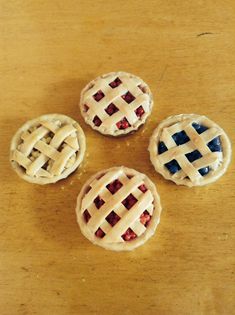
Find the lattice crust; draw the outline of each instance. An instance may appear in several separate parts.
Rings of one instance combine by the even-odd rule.
[[[146,176],[133,170],[122,167],[116,167],[97,174],[85,185],[78,197],[77,212],[78,222],[84,235],[94,243],[106,248],[116,250],[126,250],[131,249],[140,245],[148,239],[153,233],[159,221],[160,211],[161,211],[159,198],[154,186]],[[130,228],[136,235],[136,239],[129,242],[125,241],[122,236]],[[121,184],[121,187],[113,195],[107,187],[117,179]],[[122,202],[131,195],[137,200],[133,206],[128,210]],[[150,224],[146,226],[140,222],[140,217],[146,210],[151,217]],[[107,217],[113,212],[119,216],[119,221],[113,226],[107,221]],[[93,201],[98,197],[103,201],[101,207],[98,209]],[[96,231],[100,229],[104,232],[104,237],[99,239],[96,235]],[[88,212],[90,217],[88,223],[84,219],[84,212]],[[138,188],[142,185],[146,186],[146,191],[142,191]]]
[[[161,173],[165,178],[173,180],[176,184],[183,184],[188,186],[203,185],[215,180],[224,173],[229,163],[231,155],[231,149],[230,142],[224,131],[217,125],[206,117],[193,114],[172,116],[163,121],[154,132],[150,140],[149,150],[151,160],[157,171]],[[184,130],[190,141],[180,145],[177,145],[172,136]],[[219,137],[223,152],[212,152],[208,146],[209,141]],[[165,166],[165,164],[175,159],[182,169],[173,174],[170,173]],[[186,155],[196,150],[203,156],[191,162],[187,159]],[[207,129],[200,134],[193,128],[193,122],[206,127]],[[163,153],[159,154],[157,148],[159,142],[163,142],[168,149]],[[199,171],[201,168],[209,167],[210,171],[206,176],[202,176]]]
[[[99,77],[89,83],[84,89],[81,94],[81,99],[80,104],[81,108],[81,112],[86,121],[93,128],[104,134],[115,135],[124,134],[136,129],[145,122],[151,111],[153,103],[152,99],[152,95],[146,83],[136,76],[123,72],[113,72]]]
[[[83,131],[77,122],[66,116],[55,114],[42,116],[27,123],[21,128],[18,131],[12,141],[11,150],[11,160],[13,166],[20,176],[29,181],[41,184],[52,182],[54,182],[69,175],[80,163],[83,157],[85,148],[85,139]]]

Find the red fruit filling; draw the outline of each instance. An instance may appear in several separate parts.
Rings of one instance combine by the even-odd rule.
[[[136,238],[137,236],[135,232],[130,228],[128,228],[126,232],[122,235],[122,238],[126,241],[130,241]]]
[[[117,179],[116,180],[106,186],[107,189],[113,194],[115,193],[123,186],[121,182]]]
[[[105,203],[103,199],[99,196],[97,196],[94,200],[95,205],[97,208],[98,209]]]
[[[103,238],[105,235],[104,231],[100,228],[99,227],[95,233],[96,236],[100,238]]]
[[[98,102],[105,96],[103,92],[100,90],[98,92],[93,95],[93,98]]]
[[[138,107],[135,111],[135,112],[137,116],[137,117],[141,117],[145,112],[142,106]]]
[[[144,93],[148,92],[147,91],[145,86],[139,85],[138,88]]]
[[[106,218],[107,222],[109,222],[111,226],[114,226],[120,219],[120,218],[113,210]]]
[[[148,190],[144,184],[141,185],[137,188],[142,191],[144,193]]]
[[[128,104],[132,102],[135,98],[132,94],[128,91],[126,94],[122,95],[122,97]]]
[[[98,116],[95,116],[93,120],[93,122],[95,125],[96,126],[100,126],[102,122]]]
[[[137,201],[137,199],[131,194],[129,195],[128,196],[128,197],[122,201],[122,203],[128,210],[133,207],[133,206]]]
[[[113,210],[106,218],[107,222],[112,226],[116,225],[120,218]],[[136,238],[137,236],[135,232],[130,228],[128,228],[124,234],[123,233],[122,238],[126,241],[130,241]],[[140,221],[146,228],[149,224],[151,219],[151,216],[147,210],[145,210],[143,214],[142,213],[140,217]],[[100,228],[99,227],[95,233],[96,236],[100,238],[103,238],[105,235],[104,231]],[[90,215],[87,210],[85,210],[84,214],[84,218],[85,216],[87,217],[88,215],[88,219],[85,218],[85,219],[87,223],[90,218]]]
[[[112,88],[115,88],[119,86],[122,82],[118,77],[116,79],[109,84]]]
[[[112,102],[110,105],[109,103],[109,106],[104,110],[108,113],[107,114],[111,116],[112,115],[119,110],[118,109]]]
[[[151,217],[147,210],[145,210],[143,214],[142,213],[140,217],[140,221],[143,225],[147,226],[151,219]]]
[[[82,106],[84,107],[84,111],[87,112],[89,109],[89,107],[85,104]]]
[[[87,211],[89,210],[85,210],[83,213],[83,216],[86,222],[86,223],[90,220],[91,216],[89,212]]]
[[[129,127],[130,127],[130,125],[126,118],[123,118],[122,120],[116,123],[117,128],[120,129],[125,129]]]

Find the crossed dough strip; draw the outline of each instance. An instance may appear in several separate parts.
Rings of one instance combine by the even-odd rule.
[[[117,128],[116,123],[126,117],[131,126],[135,124],[139,119],[135,112],[138,107],[142,106],[146,114],[150,112],[152,103],[150,92],[144,93],[138,86],[143,86],[148,90],[146,84],[139,78],[123,72],[116,73],[111,73],[98,78],[98,79],[93,81],[83,90],[81,100],[81,106],[86,105],[89,107],[89,114],[82,111],[83,115],[89,120],[89,123],[94,125],[93,122],[94,117],[97,116],[102,120],[102,127],[112,133],[114,133]],[[105,110],[112,102],[119,110],[110,116]],[[136,98],[129,104],[120,96],[124,95],[128,91]],[[98,102],[94,99],[93,95],[97,93],[100,89],[106,95]],[[109,84],[114,81],[118,77],[122,82],[119,86],[112,88]]]
[[[87,225],[92,234],[100,227],[106,234],[102,240],[104,242],[125,242],[121,237],[129,227],[139,236],[145,232],[146,228],[139,220],[141,214],[146,210],[147,210],[151,216],[153,212],[153,196],[150,190],[148,190],[144,193],[137,188],[144,183],[143,179],[140,175],[136,175],[129,179],[121,169],[119,169],[105,174],[101,179],[95,180],[90,184],[91,190],[87,193],[82,201],[81,211],[83,212],[87,209],[91,216],[91,217],[87,224]],[[109,184],[117,178],[123,185],[113,196],[106,187]],[[128,211],[122,203],[122,202],[130,193],[138,200]],[[105,219],[113,210],[121,219],[112,227]],[[93,201],[98,195],[106,202],[104,204],[98,211],[93,202]]]
[[[157,156],[161,164],[165,164],[174,159],[177,161],[181,168],[181,170],[172,176],[183,178],[188,176],[192,182],[196,181],[202,176],[197,170],[210,165],[212,168],[214,165],[220,158],[222,154],[221,152],[212,152],[207,145],[208,142],[221,135],[222,131],[215,127],[211,127],[199,135],[192,125],[192,119],[188,119],[181,123],[177,123],[169,127],[163,129],[160,137],[160,141],[163,141],[168,149],[169,150]],[[183,130],[185,131],[190,140],[190,141],[184,144],[177,146],[175,142],[172,137],[172,135],[178,132],[180,132]],[[197,160],[190,162],[185,155],[186,154],[191,152],[197,149],[203,156]]]
[[[50,178],[51,177],[59,175],[63,172],[66,164],[72,155],[76,153],[79,149],[79,144],[76,135],[76,128],[71,124],[67,124],[61,127],[58,126],[56,122],[40,121],[40,127],[39,127],[31,133],[27,132],[22,134],[21,138],[23,142],[20,147],[20,149],[16,149],[13,153],[13,158],[19,165],[23,166],[26,170],[26,174],[30,176],[37,176]],[[40,153],[38,157],[32,162],[28,157],[33,149],[37,149]],[[50,171],[46,171],[41,167],[50,159],[54,161]],[[55,133],[49,144],[48,144],[41,140],[51,132]],[[66,146],[60,152],[56,150],[63,144],[61,143],[66,143]]]

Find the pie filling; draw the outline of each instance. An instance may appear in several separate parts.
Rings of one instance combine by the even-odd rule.
[[[105,96],[103,92],[100,90],[96,92],[93,96],[94,99],[98,102]]]
[[[100,209],[103,204],[105,203],[103,199],[102,200],[100,196],[98,196],[94,199],[94,203],[97,209]]]
[[[135,111],[135,112],[137,116],[137,117],[141,117],[145,112],[142,106],[138,107]]]
[[[126,118],[123,118],[122,120],[116,123],[117,128],[120,130],[125,129],[131,126],[130,125],[130,124]]]
[[[113,194],[114,194],[123,186],[121,182],[117,179],[116,180],[106,186],[107,189]]]
[[[190,140],[185,131],[183,129],[183,131],[176,133],[172,136],[173,139],[177,145],[178,146],[188,142]],[[212,152],[222,152],[222,146],[220,141],[220,137],[215,137],[217,138],[212,139],[207,145],[211,151]],[[166,168],[170,171],[171,174],[174,174],[180,170],[181,170],[181,168],[177,161],[174,159],[165,164]],[[191,163],[201,158],[202,154],[197,150],[192,151],[192,152],[185,154],[187,158]],[[199,135],[200,134],[204,132],[209,128],[207,127],[194,122],[192,125]],[[168,149],[163,141],[161,141],[158,145],[158,154],[161,154],[167,151]],[[210,172],[210,167],[208,166],[198,170],[199,173],[203,176],[204,176]]]
[[[135,100],[135,98],[129,91],[127,92],[123,95],[122,96],[123,99],[129,104]]]
[[[111,211],[105,219],[112,227],[116,225],[121,218],[119,215],[114,212],[116,211]],[[137,200],[132,194],[129,194],[122,202],[122,203],[128,211],[129,210],[133,207]],[[117,179],[111,183],[106,186],[107,189],[113,194],[114,194],[123,186],[121,182]],[[142,224],[147,228],[151,220],[151,217],[150,213],[146,210],[144,210],[139,219]],[[126,231],[121,237],[122,237],[124,241],[130,241],[138,237],[136,233],[129,227]],[[99,196],[98,196],[94,199],[94,203],[98,211],[105,203],[104,200]],[[96,237],[101,238],[105,237],[105,232],[99,227],[95,233]],[[91,217],[91,216],[88,210],[83,211],[83,217],[86,223],[88,223]],[[140,190],[144,193],[148,190],[144,183],[137,188]]]
[[[111,116],[115,113],[119,111],[119,109],[112,103],[110,104],[109,104],[107,108],[105,110],[108,115]]]
[[[109,84],[112,88],[115,88],[119,86],[122,82],[118,77],[116,79]]]
[[[116,127],[120,130],[122,130],[126,129],[131,126],[131,125],[126,117],[122,117],[124,118],[122,119],[116,123]],[[111,103],[105,108],[105,112],[110,116],[111,116],[120,110],[114,105],[116,104]],[[130,91],[128,91],[123,95],[121,96],[123,100],[127,103],[127,106],[135,100],[135,96],[132,95]],[[97,103],[105,97],[105,95],[102,90],[98,90],[93,96],[93,97]],[[135,108],[135,113],[139,120],[144,115],[145,111],[141,104],[136,110]],[[122,82],[118,76],[115,80],[109,83],[109,86],[114,89],[115,88],[122,84]],[[93,119],[93,122],[94,126],[98,127],[102,124],[102,120],[96,115]],[[147,89],[146,87],[142,85],[138,85],[138,87],[143,93],[147,93]],[[89,105],[85,104],[84,103],[83,108],[84,112],[88,112],[89,108]]]
[[[102,124],[102,122],[98,116],[96,115],[93,120],[94,125],[98,127]]]

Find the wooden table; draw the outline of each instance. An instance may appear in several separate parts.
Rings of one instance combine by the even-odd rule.
[[[230,165],[228,172],[216,183],[199,188],[178,187],[156,174],[150,163],[147,148],[150,135],[159,122],[169,115],[192,112],[207,115],[223,127],[234,142],[235,110],[235,5],[233,0],[157,1],[53,1],[0,0],[0,92],[1,154],[0,273],[0,315],[78,315],[98,314],[117,315],[147,314],[160,315],[235,315],[234,260],[234,174],[234,164]],[[155,183],[161,196],[163,211],[160,225],[155,236],[142,247],[130,253],[115,253],[93,246],[82,236],[76,223],[75,210],[76,197],[82,185],[94,172],[115,165],[125,165],[146,173]],[[56,184],[42,187],[24,182],[12,171],[8,161],[9,142],[16,130],[27,120],[42,114],[55,112],[62,113],[77,119],[86,133],[87,141],[87,154],[82,167],[67,179]],[[111,139],[94,132],[84,122],[79,113],[78,106],[80,91],[87,82],[100,74],[118,70],[128,71],[140,76],[149,84],[153,92],[155,103],[153,114],[144,127],[135,134],[121,139]]]

